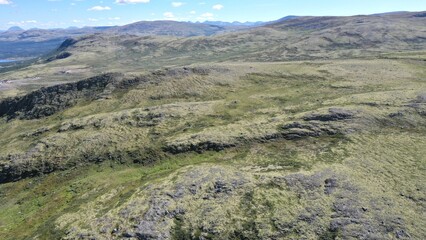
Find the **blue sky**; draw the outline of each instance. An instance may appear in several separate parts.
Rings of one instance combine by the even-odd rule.
[[[0,29],[6,29],[12,26],[20,26],[26,29],[35,27],[42,28],[50,28],[76,26],[80,27],[85,26],[120,25],[143,20],[157,20],[198,21],[214,20],[223,21],[264,21],[275,20],[288,15],[305,15],[320,16],[329,15],[340,16],[362,14],[369,14],[396,11],[426,11],[426,0],[0,0]]]

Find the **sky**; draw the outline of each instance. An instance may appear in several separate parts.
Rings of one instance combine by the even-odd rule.
[[[363,14],[370,14],[397,11],[426,11],[426,0],[0,0],[0,29],[7,29],[12,26],[19,26],[25,29],[34,28],[64,28],[72,26],[80,27],[87,26],[108,26],[121,25],[144,20],[170,20],[195,22],[200,21],[238,21],[242,22],[251,21],[272,21],[289,15],[308,16],[345,16]]]

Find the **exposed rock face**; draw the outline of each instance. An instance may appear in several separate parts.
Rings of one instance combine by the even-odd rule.
[[[119,74],[106,74],[104,75],[98,76],[84,80],[75,83],[71,83],[44,88],[30,93],[24,96],[3,100],[0,104],[0,117],[7,116],[9,120],[13,118],[30,119],[36,119],[52,115],[57,112],[65,109],[76,104],[78,99],[86,98],[93,99],[105,89],[107,85],[111,83],[119,77],[123,75]]]
[[[325,182],[325,186],[324,193],[328,194],[332,194],[334,191],[338,186],[338,180],[335,178],[329,178],[324,181]]]
[[[423,13],[415,14],[414,17],[420,17],[418,18],[426,17],[426,13],[424,11]]]
[[[133,197],[120,208],[118,215],[112,214],[106,214],[96,221],[96,228],[101,228],[101,232],[90,230],[83,239],[88,239],[92,237],[102,239],[109,235],[115,238],[123,237],[133,239],[173,239],[181,237],[186,239],[193,233],[187,228],[186,223],[195,223],[194,228],[200,229],[199,237],[206,237],[210,235],[220,236],[223,230],[222,222],[228,222],[227,217],[221,211],[222,207],[233,211],[237,209],[239,198],[249,186],[253,187],[253,177],[221,167],[196,167],[186,172],[177,179],[176,183],[170,186],[164,184],[147,186],[135,193]],[[75,228],[69,231],[66,239],[72,239],[76,236],[81,236],[82,232]],[[203,226],[199,220],[201,218],[210,224]],[[128,221],[129,224],[120,224]]]
[[[43,173],[50,173],[60,168],[56,163],[47,161],[41,165],[42,164],[33,164],[30,159],[26,159],[25,161],[19,160],[19,164],[15,163],[17,156],[9,156],[9,163],[0,162],[0,183],[10,182],[12,181],[16,181],[20,179],[31,177],[39,175]]]
[[[416,99],[415,102],[418,103],[426,103],[426,93],[421,93],[423,94],[419,94]]]
[[[331,124],[327,124],[311,122],[305,123],[296,122],[284,125],[282,128],[283,129],[282,136],[285,139],[290,140],[299,139],[305,137],[318,137],[322,135],[335,135],[340,133],[344,133],[343,129],[337,126]]]
[[[330,108],[328,114],[312,114],[308,115],[303,118],[306,121],[310,121],[314,120],[321,121],[336,121],[341,120],[350,119],[355,115],[352,111],[344,110],[346,109],[334,108]]]
[[[128,89],[142,83],[151,82],[157,82],[163,80],[160,78],[170,77],[181,78],[192,74],[201,75],[207,75],[212,71],[228,71],[224,69],[189,68],[186,67],[182,68],[156,71],[151,74],[139,77],[125,78],[123,74],[113,73],[109,73],[73,83],[69,83],[40,89],[23,96],[7,99],[0,102],[0,117],[6,117],[9,119],[17,118],[24,119],[37,119],[49,116],[74,105],[81,99],[92,100],[104,98],[105,92],[110,92],[116,88],[123,89]]]
[[[61,51],[66,49],[71,46],[72,46],[78,42],[77,40],[72,38],[69,38],[67,39],[59,46],[58,51]]]
[[[291,239],[295,233],[302,238],[334,239],[339,236],[348,239],[385,239],[391,235],[404,240],[410,235],[405,227],[403,219],[396,216],[383,214],[386,209],[376,206],[372,202],[381,200],[376,198],[366,202],[362,195],[363,187],[351,182],[348,177],[329,169],[315,172],[309,175],[299,173],[273,177],[265,175],[255,177],[250,173],[217,166],[198,166],[192,167],[176,178],[173,185],[161,184],[156,186],[150,185],[140,190],[117,211],[112,211],[101,216],[88,231],[79,229],[78,224],[88,219],[81,219],[71,223],[65,239],[72,239],[77,236],[83,239],[127,238],[133,239]],[[66,215],[58,219],[58,223],[67,220]]]
[[[323,194],[334,197],[330,206],[332,210],[329,221],[328,232],[317,231],[318,235],[334,239],[337,235],[347,239],[351,238],[358,239],[384,239],[389,235],[398,235],[398,233],[405,233],[406,231],[403,220],[393,215],[383,216],[382,212],[385,209],[371,207],[370,203],[362,201],[361,187],[351,182],[347,177],[334,173],[330,170],[326,170],[309,176],[301,174],[288,175],[284,178],[287,185],[293,190],[301,194],[302,199],[309,199],[314,205],[306,209],[306,213],[301,213],[298,220],[287,226],[295,228],[302,221],[309,223],[315,229],[321,218],[326,217],[324,205],[315,210],[316,202],[323,197],[319,195],[319,191],[323,191]],[[279,177],[275,181],[280,182]]]
[[[56,60],[64,59],[70,57],[72,54],[68,52],[62,52],[54,56],[47,59],[46,61],[49,62]]]
[[[61,158],[55,156],[44,152],[46,148],[49,148],[49,144],[54,145],[53,141],[45,144],[41,143],[30,149],[27,153],[18,155],[10,155],[0,158],[0,184],[8,182],[17,181],[25,178],[38,176],[60,170],[64,170],[76,165],[83,165],[91,163],[100,163],[108,160],[123,163],[135,163],[143,165],[149,165],[162,159],[167,156],[160,151],[142,147],[138,149],[132,150],[103,151],[98,153],[88,153],[80,152],[74,156],[63,157]]]
[[[188,152],[221,151],[227,148],[236,147],[251,142],[266,142],[280,139],[293,140],[309,137],[313,137],[328,136],[340,134],[347,134],[356,130],[352,120],[354,120],[355,112],[343,109],[331,108],[327,114],[321,114],[315,113],[305,116],[303,120],[285,124],[284,125],[278,124],[275,128],[278,130],[267,131],[257,134],[238,134],[222,137],[212,138],[210,133],[205,133],[195,134],[167,143],[163,150],[173,154]],[[261,124],[253,127],[261,129],[271,127]]]
[[[418,114],[422,116],[426,116],[426,93],[420,93],[409,105],[408,103],[408,107],[415,109]]]
[[[177,154],[182,153],[194,151],[192,152],[216,151],[221,151],[227,148],[234,147],[237,145],[233,143],[224,142],[210,141],[204,141],[206,142],[201,142],[194,144],[170,144],[164,147],[164,151],[169,152],[173,154]]]
[[[88,118],[65,121],[55,126],[45,127],[23,134],[22,137],[36,137],[44,134],[49,137],[43,137],[33,144],[33,146],[24,152],[5,155],[0,156],[0,183],[8,182],[68,168],[77,164],[97,163],[109,160],[132,163],[147,164],[155,162],[166,155],[161,149],[155,150],[151,148],[139,147],[132,149],[120,149],[112,151],[103,148],[99,151],[92,149],[88,152],[86,146],[92,144],[112,144],[108,138],[99,141],[99,136],[85,139],[80,142],[76,142],[64,134],[76,132],[80,130],[97,129],[105,129],[117,124],[128,127],[143,128],[155,127],[167,119],[178,117],[183,114],[190,114],[198,108],[207,109],[210,103],[203,104],[195,103],[191,104],[167,105],[136,110],[132,112],[125,111],[112,115],[104,115],[93,118]],[[194,68],[184,67],[184,68],[161,70],[138,77],[127,78],[121,74],[110,73],[73,83],[64,84],[40,89],[21,97],[6,99],[0,102],[0,117],[6,117],[9,121],[15,118],[24,119],[38,119],[49,116],[73,106],[79,102],[104,99],[116,90],[125,91],[139,85],[148,84],[157,84],[162,81],[166,81],[171,78],[178,79],[194,75],[204,76],[214,71],[228,71],[221,68],[206,68],[198,67]],[[60,152],[73,142],[82,149],[71,156],[62,156]],[[213,142],[208,144],[200,145],[201,150],[222,150],[230,145],[219,146]],[[192,149],[184,149],[188,151]]]

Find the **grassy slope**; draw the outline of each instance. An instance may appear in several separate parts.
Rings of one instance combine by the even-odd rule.
[[[202,236],[208,239],[306,238],[311,239],[367,238],[386,239],[404,238],[425,239],[425,176],[425,103],[426,75],[423,33],[423,18],[407,17],[405,13],[396,18],[359,16],[352,18],[299,19],[241,33],[229,33],[208,38],[142,37],[91,36],[67,49],[73,56],[48,63],[38,63],[16,71],[1,74],[1,80],[15,80],[0,97],[19,95],[42,86],[77,80],[107,71],[126,72],[129,76],[144,74],[153,69],[194,64],[218,70],[209,75],[169,76],[164,79],[122,90],[115,90],[107,99],[80,103],[50,117],[37,120],[0,121],[0,157],[4,163],[17,163],[26,166],[55,163],[67,170],[0,185],[0,239],[98,238],[105,239],[134,234],[149,233],[154,238],[190,239]],[[309,137],[296,140],[269,137],[281,134],[283,126],[293,122],[311,124],[302,118],[312,113],[324,115],[332,106],[356,112],[354,119],[317,124],[343,130],[332,136]],[[225,144],[224,151],[205,151],[174,154],[164,151],[166,146],[195,146],[206,143]],[[318,59],[324,60],[280,62],[287,59]],[[392,34],[379,34],[390,27]]]
[[[47,63],[42,62],[14,71],[0,73],[0,80],[12,80],[11,87],[0,92],[0,97],[11,96],[24,93],[48,85],[52,85],[64,82],[74,81],[106,72],[114,72],[139,73],[144,70],[181,66],[197,63],[234,62],[268,62],[294,60],[360,58],[368,57],[373,58],[381,57],[385,54],[394,54],[398,52],[417,51],[416,57],[424,59],[425,34],[424,29],[426,17],[413,17],[417,13],[404,13],[404,14],[384,16],[366,16],[317,18],[305,17],[276,23],[263,27],[205,37],[201,36],[185,38],[169,36],[144,36],[101,34],[83,37],[78,43],[63,50],[73,54],[68,58]]]
[[[167,156],[153,165],[144,166],[131,163],[119,164],[113,161],[100,164],[74,168],[44,176],[1,185],[0,239],[23,239],[33,235],[43,239],[50,239],[68,232],[70,237],[83,233],[98,236],[101,228],[113,229],[96,220],[107,218],[123,230],[136,223],[124,218],[117,212],[136,201],[141,205],[132,210],[141,217],[150,206],[149,196],[166,196],[143,186],[156,186],[159,192],[175,191],[175,183],[185,184],[196,180],[186,177],[188,172],[195,171],[210,179],[211,170],[217,168],[231,178],[241,174],[247,182],[225,201],[233,204],[222,207],[225,196],[209,199],[207,204],[200,198],[185,195],[183,202],[172,203],[186,210],[184,217],[170,223],[174,238],[204,234],[212,239],[223,237],[301,237],[328,237],[349,234],[361,226],[348,225],[340,232],[329,231],[330,222],[336,213],[333,207],[339,204],[340,194],[358,201],[352,204],[358,209],[364,207],[368,209],[360,221],[381,229],[384,225],[392,230],[378,233],[379,238],[395,238],[396,232],[402,229],[415,239],[426,238],[422,227],[425,223],[424,212],[424,153],[425,119],[407,107],[426,88],[424,80],[426,75],[423,61],[403,60],[345,60],[303,62],[226,64],[230,71],[207,76],[168,80],[157,85],[144,86],[117,93],[109,100],[84,103],[42,120],[15,120],[1,125],[1,154],[25,152],[41,142],[51,142],[47,156],[57,155],[62,148],[66,156],[76,156],[92,148],[103,152],[105,144],[112,148],[129,149],[175,141],[198,135],[227,140],[228,135],[239,134],[246,139],[266,131],[273,131],[286,122],[296,121],[308,112],[337,106],[361,111],[364,117],[361,131],[345,136],[310,138],[294,141],[281,140],[267,143],[250,141],[238,148],[232,148],[221,152],[189,153]],[[145,108],[162,105],[161,111],[176,115],[155,126],[141,128],[118,122],[99,130],[89,127],[60,133],[55,132],[63,123],[93,118],[107,119],[131,109]],[[324,178],[337,177],[341,188],[331,195],[326,195],[322,188],[307,190],[298,185],[284,184],[276,179],[297,177],[295,173],[305,176],[318,175],[318,181],[322,187]],[[311,223],[297,220],[309,213],[303,212],[310,206],[321,215]],[[44,126],[53,126],[53,130],[36,137],[18,137]],[[185,102],[197,102],[191,114],[187,113]],[[391,120],[388,115],[402,110],[404,116]],[[203,212],[206,205],[213,211]],[[176,108],[165,107],[175,102]],[[385,222],[383,226],[375,226],[379,222]],[[201,229],[214,229],[213,233]],[[344,188],[348,182],[352,188]],[[249,217],[250,212],[258,217]]]

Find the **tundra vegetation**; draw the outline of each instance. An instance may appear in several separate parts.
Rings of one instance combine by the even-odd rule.
[[[426,18],[424,13],[395,13],[369,16],[341,17],[303,17],[280,21],[259,27],[212,33],[216,28],[184,27],[166,37],[160,23],[146,34],[138,34],[135,25],[65,40],[56,51],[34,61],[0,71],[0,239],[426,239],[426,174]]]

